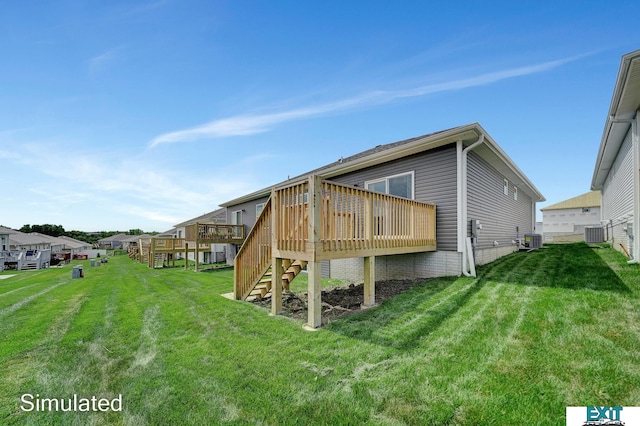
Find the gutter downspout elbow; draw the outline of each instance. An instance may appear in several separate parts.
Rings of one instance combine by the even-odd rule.
[[[482,133],[476,141],[462,150],[461,166],[461,177],[462,191],[461,198],[462,202],[460,220],[462,225],[460,229],[463,235],[462,239],[466,241],[467,228],[467,179],[467,169],[468,161],[467,157],[469,152],[484,143],[485,136]],[[469,277],[476,277],[475,265],[471,265],[467,244],[463,240],[462,249],[462,275]]]

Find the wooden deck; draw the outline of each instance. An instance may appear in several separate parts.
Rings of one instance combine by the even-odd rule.
[[[158,267],[158,261],[163,263],[172,261],[175,265],[176,254],[183,254],[186,260],[189,253],[194,253],[195,265],[195,270],[199,271],[199,253],[211,251],[211,244],[242,244],[246,237],[244,225],[209,224],[195,223],[185,227],[185,238],[153,238],[139,239],[137,251],[130,253],[130,257],[136,257],[141,263],[148,263],[150,268]],[[188,262],[185,262],[185,268],[188,268]]]
[[[269,285],[272,295],[273,313],[277,313],[282,281],[278,277],[284,273],[282,260],[287,264],[295,260],[307,262],[309,267],[309,323],[316,328],[319,324],[319,298],[320,262],[324,260],[361,257],[365,258],[365,292],[375,279],[375,256],[431,251],[436,251],[436,234],[435,229],[436,205],[424,203],[323,180],[313,175],[308,181],[274,189],[268,202],[235,259],[234,295],[236,299],[245,299],[264,278],[268,272],[275,278]],[[374,294],[370,286],[366,295],[372,304]]]

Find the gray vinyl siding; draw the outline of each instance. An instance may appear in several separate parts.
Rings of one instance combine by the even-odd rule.
[[[629,132],[626,137],[619,151],[613,166],[608,175],[604,183],[602,190],[602,219],[615,221],[625,215],[633,211],[633,156],[631,132]]]
[[[227,207],[226,210],[226,215],[227,224],[232,224],[232,219],[235,212],[239,210],[244,210],[242,214],[242,223],[245,227],[245,234],[248,235],[256,221],[256,204],[264,203],[268,200],[268,196],[260,199]],[[236,256],[239,246],[232,244],[227,244],[227,262],[232,263]]]
[[[268,196],[260,199],[228,207],[227,209],[227,223],[232,225],[232,220],[234,213],[239,210],[244,210],[242,214],[242,224],[245,225],[245,232],[248,234],[255,223],[257,219],[256,214],[256,206],[259,204],[264,203],[268,200]]]
[[[409,172],[414,171],[414,197],[416,201],[436,203],[436,237],[438,250],[457,250],[457,186],[456,182],[457,172],[455,143],[444,147],[406,157],[362,170],[330,179],[343,184],[355,185],[364,189],[364,182]]]
[[[468,158],[468,196],[467,200],[468,212],[467,220],[478,219],[483,226],[478,235],[478,249],[490,248],[495,246],[494,241],[498,242],[498,247],[511,246],[514,239],[522,238],[524,234],[531,233],[533,224],[532,213],[532,199],[520,189],[518,193],[518,200],[514,200],[514,184],[509,182],[508,196],[504,194],[504,177],[483,159],[474,152],[470,152]]]

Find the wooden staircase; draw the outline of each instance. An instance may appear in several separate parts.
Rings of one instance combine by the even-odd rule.
[[[306,266],[308,262],[305,261],[284,259],[283,262],[283,266],[284,272],[281,278],[282,285],[285,290],[290,290],[290,284]],[[271,291],[273,280],[271,266],[258,282],[247,298],[247,300],[251,300],[253,298],[261,299],[267,296]]]
[[[38,269],[37,262],[33,261],[25,261],[22,265],[21,270],[34,270]]]
[[[165,265],[164,258],[164,254],[158,253],[154,253],[153,260],[153,268],[163,268]]]

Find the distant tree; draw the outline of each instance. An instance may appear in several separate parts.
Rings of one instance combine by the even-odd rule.
[[[99,238],[92,236],[83,231],[73,230],[65,232],[65,235],[69,237],[77,240],[86,242],[92,244],[94,244]]]
[[[65,235],[65,231],[63,225],[54,225],[50,224],[36,225],[38,224],[31,225],[27,224],[20,228],[19,231],[27,233],[35,232],[51,236],[57,237]]]
[[[130,229],[128,233],[130,235],[141,235],[145,233],[140,229]]]

